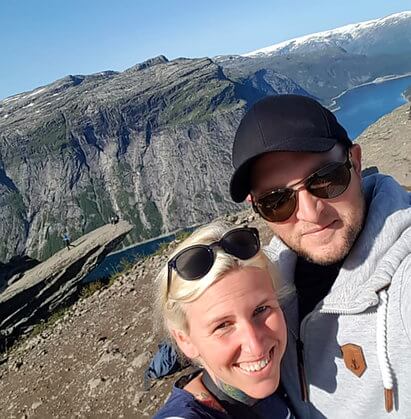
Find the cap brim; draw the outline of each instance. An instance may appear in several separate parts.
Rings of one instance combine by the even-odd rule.
[[[297,138],[292,138],[281,144],[268,149],[261,153],[257,154],[246,161],[237,168],[232,176],[230,183],[230,195],[234,202],[239,203],[244,201],[251,190],[251,173],[252,167],[256,159],[265,154],[276,151],[291,152],[325,152],[331,150],[338,142],[338,140],[333,138],[309,138],[310,142],[302,138],[300,142]]]

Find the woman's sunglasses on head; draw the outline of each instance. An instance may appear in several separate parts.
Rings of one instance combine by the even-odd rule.
[[[177,253],[168,263],[167,294],[168,295],[170,287],[173,269],[177,272],[180,277],[187,281],[198,280],[205,276],[211,269],[215,260],[215,248],[221,248],[224,252],[242,260],[250,259],[256,255],[260,248],[259,232],[255,228],[241,227],[229,231],[218,241],[208,245],[199,244],[190,246]]]
[[[351,179],[351,172],[352,164],[348,155],[345,162],[336,162],[330,163],[297,183],[284,188],[277,188],[265,193],[259,197],[252,196],[252,203],[254,211],[267,221],[272,222],[281,222],[285,221],[291,217],[295,210],[297,205],[297,191],[302,185],[310,193],[314,196],[324,199],[332,199],[341,195],[349,186]]]

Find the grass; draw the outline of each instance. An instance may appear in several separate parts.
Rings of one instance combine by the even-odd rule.
[[[130,260],[125,258],[121,260],[119,264],[120,268],[115,270],[115,272],[111,274],[108,278],[104,278],[89,283],[82,289],[80,294],[81,298],[87,298],[94,294],[98,290],[112,286],[120,277],[124,275],[128,272],[134,267],[137,260],[142,259],[137,255],[134,260]]]
[[[97,280],[92,282],[91,282],[86,285],[81,289],[80,294],[80,298],[82,299],[87,298],[94,294],[97,291],[105,287],[105,283],[101,280]]]
[[[154,254],[156,256],[162,255],[163,253],[167,251],[168,248],[170,243],[166,242],[163,242],[162,244],[161,242],[158,248]]]
[[[177,232],[175,240],[181,242],[187,239],[187,238],[191,236],[192,232],[188,231],[182,231],[178,233]]]

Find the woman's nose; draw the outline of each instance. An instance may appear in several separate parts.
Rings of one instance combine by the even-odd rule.
[[[259,326],[250,322],[245,324],[242,329],[242,349],[246,352],[252,355],[256,358],[260,357],[264,355],[264,344],[263,340],[262,333]]]

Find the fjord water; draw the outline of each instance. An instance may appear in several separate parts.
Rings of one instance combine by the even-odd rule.
[[[158,237],[139,243],[130,246],[112,253],[106,256],[101,264],[86,275],[83,279],[84,283],[95,281],[102,278],[107,278],[116,273],[122,271],[127,263],[134,263],[138,260],[147,256],[154,254],[161,246],[163,244],[169,243],[177,238],[178,233],[192,232],[197,226],[193,226],[180,230],[177,234],[176,232]]]
[[[346,128],[351,139],[355,139],[364,130],[384,115],[390,112],[399,106],[407,102],[405,98],[402,94],[407,88],[411,86],[411,75],[399,78],[373,83],[357,87],[349,90],[335,100],[338,110],[334,112],[340,123]]]

